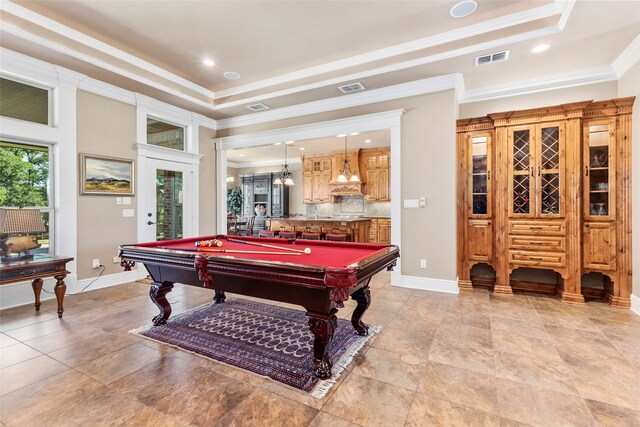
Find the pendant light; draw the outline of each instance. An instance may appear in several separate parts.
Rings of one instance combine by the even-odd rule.
[[[344,136],[345,144],[345,150],[343,162],[343,168],[336,180],[341,183],[351,182],[356,183],[360,182],[360,181],[356,173],[351,170],[347,152],[347,134],[343,135],[338,136]]]
[[[285,142],[284,147],[284,163],[281,172],[280,176],[274,180],[274,185],[282,185],[282,184],[290,186],[295,185],[288,168],[287,159],[287,145]]]

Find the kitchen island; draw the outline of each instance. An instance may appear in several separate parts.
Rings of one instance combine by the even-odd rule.
[[[308,232],[333,233],[347,234],[352,242],[368,243],[372,221],[374,219],[367,217],[360,217],[338,216],[331,217],[313,216],[293,216],[285,218],[275,218],[267,220],[267,227],[271,230],[278,232],[283,231]]]

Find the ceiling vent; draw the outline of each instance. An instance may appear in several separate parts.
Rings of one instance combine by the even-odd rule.
[[[492,63],[506,61],[509,56],[509,50],[505,50],[507,51],[503,51],[490,54],[476,57],[475,60],[475,65],[477,66],[484,65]]]
[[[360,82],[341,86],[337,87],[340,91],[346,94],[358,92],[365,90],[365,88]]]
[[[262,103],[256,103],[258,104],[253,104],[246,107],[247,108],[252,111],[254,112],[265,111],[263,110],[268,110],[270,107]]]

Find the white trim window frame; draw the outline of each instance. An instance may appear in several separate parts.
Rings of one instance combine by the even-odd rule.
[[[34,122],[28,120],[15,118],[10,118],[8,119],[23,121],[23,122],[38,126],[45,126],[50,127],[55,121],[55,111],[54,94],[55,96],[54,88],[41,83],[41,82],[31,80],[20,76],[16,76],[5,72],[0,71],[0,78],[13,81],[25,85],[34,87],[39,89],[46,90],[48,94],[47,99],[47,123],[45,124]]]

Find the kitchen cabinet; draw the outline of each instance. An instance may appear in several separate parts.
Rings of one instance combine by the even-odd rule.
[[[390,201],[390,150],[387,148],[379,149],[364,149],[360,150],[361,162],[360,170],[364,171],[364,197],[365,201],[375,201],[379,202],[386,201]]]

